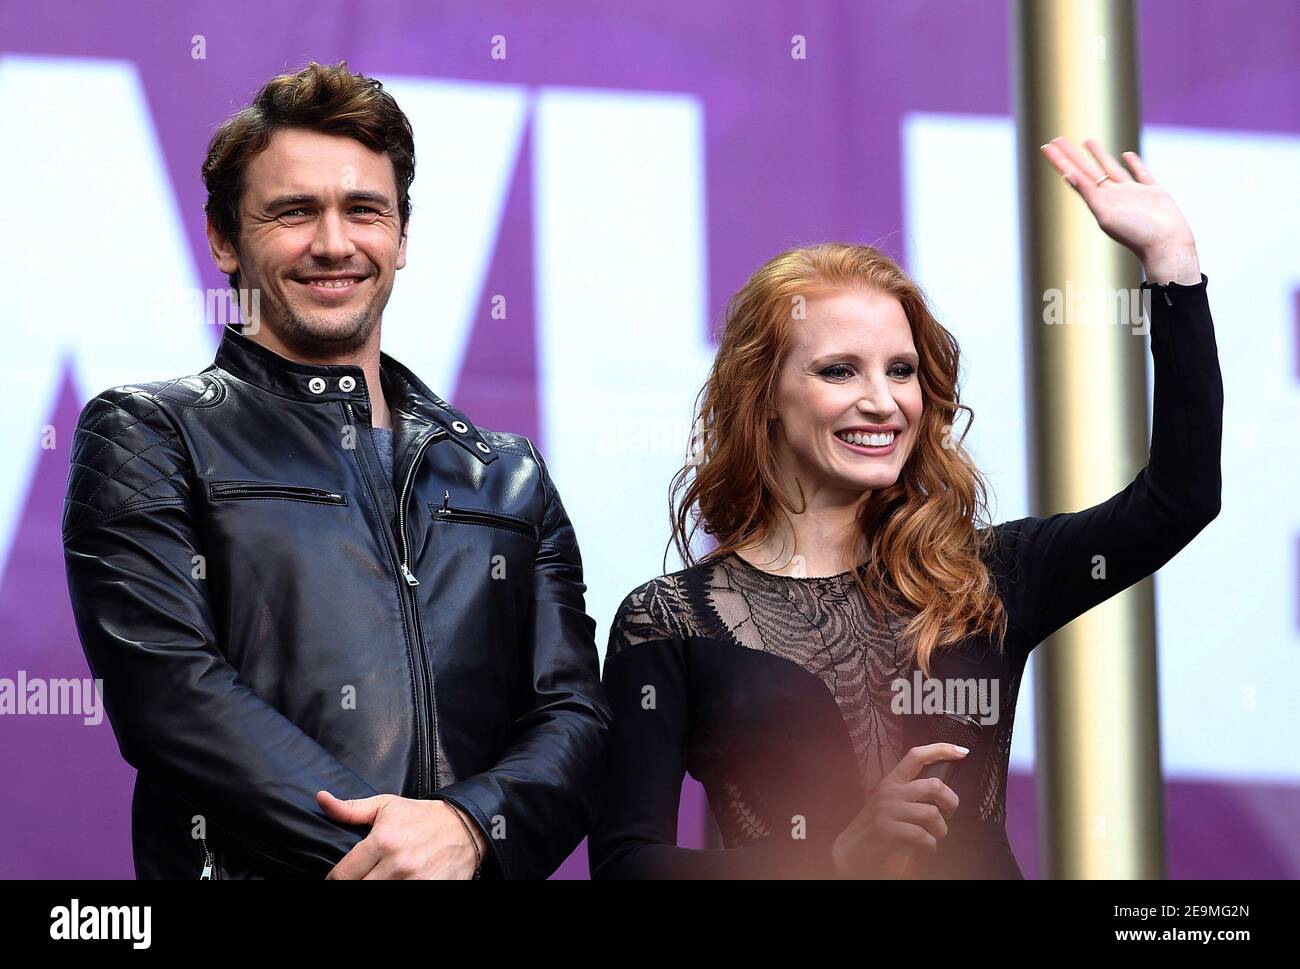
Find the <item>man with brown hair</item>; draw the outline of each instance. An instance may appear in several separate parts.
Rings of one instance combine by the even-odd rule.
[[[257,295],[255,319],[226,326],[214,363],[196,375],[105,390],[83,408],[73,446],[62,530],[75,620],[124,757],[138,770],[131,817],[138,877],[533,878],[549,875],[586,834],[601,798],[608,722],[575,534],[544,462],[527,437],[479,429],[380,348],[381,316],[405,256],[415,155],[410,123],[378,81],[315,63],[272,80],[213,136],[204,168],[211,256],[236,288]]]

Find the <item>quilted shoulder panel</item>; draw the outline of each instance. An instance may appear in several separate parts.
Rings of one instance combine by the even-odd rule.
[[[123,385],[105,390],[86,404],[81,413],[73,439],[62,526],[65,539],[74,530],[129,507],[145,504],[170,504],[184,502],[188,496],[185,452],[174,425],[160,407],[158,396],[161,391],[175,392],[176,382],[168,381],[138,385]]]
[[[180,377],[167,381],[147,385],[158,399],[191,407],[208,407],[220,402],[225,396],[224,386],[215,377],[205,372],[199,374]]]

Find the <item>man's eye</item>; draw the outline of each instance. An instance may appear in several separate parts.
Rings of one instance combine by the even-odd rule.
[[[369,206],[359,205],[351,207],[350,211],[355,212],[359,210],[371,214],[378,215],[379,211]],[[308,211],[302,208],[297,208],[281,212],[279,217],[287,217],[294,216],[298,214],[304,214]]]

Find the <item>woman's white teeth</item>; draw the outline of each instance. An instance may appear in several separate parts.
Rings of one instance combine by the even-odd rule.
[[[861,446],[886,446],[892,443],[894,439],[894,432],[889,432],[874,434],[864,434],[856,432],[846,433],[837,431],[837,436],[846,441]]]

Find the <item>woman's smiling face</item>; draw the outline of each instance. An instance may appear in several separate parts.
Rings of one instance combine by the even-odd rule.
[[[807,298],[805,319],[793,321],[792,341],[778,375],[775,394],[776,444],[781,467],[798,478],[806,492],[844,492],[849,501],[896,482],[919,434],[923,397],[917,373],[919,361],[906,313],[898,299],[874,290],[842,288]],[[881,446],[888,438],[862,436],[881,428],[893,429],[892,442]]]

